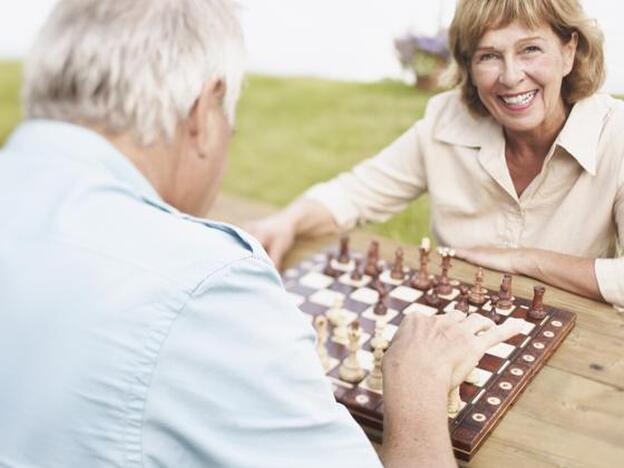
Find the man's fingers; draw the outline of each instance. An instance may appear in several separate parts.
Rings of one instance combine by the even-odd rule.
[[[462,323],[462,326],[472,334],[476,334],[480,332],[489,330],[495,326],[494,322],[480,314],[474,313],[466,318]]]
[[[492,328],[477,337],[479,342],[486,350],[493,346],[518,334],[522,331],[523,324],[523,320],[510,317],[502,324]]]

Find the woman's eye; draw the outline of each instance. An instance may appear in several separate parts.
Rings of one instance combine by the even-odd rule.
[[[496,58],[495,54],[489,53],[484,54],[480,55],[478,60],[479,62],[492,60]]]
[[[525,52],[530,53],[539,52],[540,50],[540,48],[536,46],[527,46],[524,50]]]

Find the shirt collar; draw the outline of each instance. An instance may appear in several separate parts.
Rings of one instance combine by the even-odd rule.
[[[165,203],[150,183],[131,162],[128,158],[119,151],[107,140],[96,132],[85,127],[61,121],[40,119],[32,119],[21,123],[13,133],[7,143],[6,148],[29,153],[36,152],[42,155],[48,155],[52,154],[64,157],[74,158],[81,161],[95,163],[102,167],[110,173],[119,181],[145,200],[170,212],[173,208]]]
[[[601,95],[593,95],[576,103],[573,107],[563,128],[556,139],[555,144],[563,148],[588,172],[595,176],[596,171],[598,143],[602,129],[609,112],[609,107]],[[451,144],[476,148],[501,148],[501,141],[504,137],[501,126],[490,117],[473,116],[463,103],[451,112],[445,112],[444,116],[437,124],[434,130],[435,139]]]

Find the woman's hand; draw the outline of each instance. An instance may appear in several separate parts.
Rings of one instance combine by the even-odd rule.
[[[294,243],[296,236],[296,220],[291,217],[285,212],[280,212],[274,215],[248,223],[244,227],[248,232],[254,236],[264,247],[277,268],[279,269],[284,257]]]
[[[470,263],[486,268],[513,274],[529,274],[523,266],[532,260],[532,253],[530,249],[526,249],[520,248],[516,249],[510,248],[486,247],[476,247],[472,248],[455,248],[455,257],[462,259]]]

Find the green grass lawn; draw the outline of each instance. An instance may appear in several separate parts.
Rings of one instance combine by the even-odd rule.
[[[369,84],[330,81],[315,79],[250,76],[246,81],[237,116],[237,133],[233,142],[229,168],[224,184],[224,191],[231,193],[283,206],[312,184],[329,178],[377,152],[399,135],[421,116],[430,95],[395,82],[384,82]],[[423,198],[411,204],[407,210],[385,223],[369,227],[375,232],[413,243],[429,232],[429,213],[427,201]],[[0,143],[20,120],[19,101],[19,86],[21,77],[19,64],[0,62]]]

